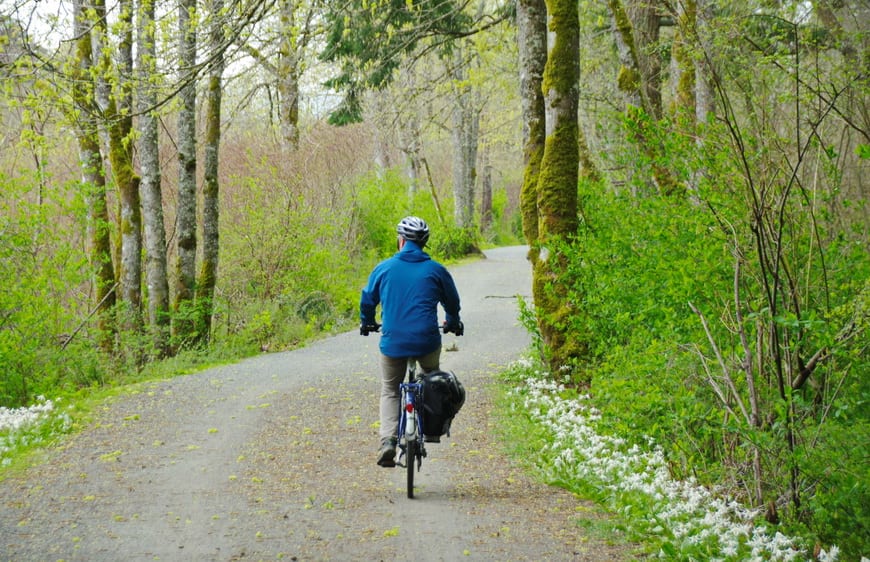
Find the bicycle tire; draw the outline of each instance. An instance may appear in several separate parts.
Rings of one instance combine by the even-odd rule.
[[[418,443],[414,440],[409,440],[406,444],[406,454],[407,484],[407,497],[413,500],[414,494],[414,473],[416,468],[418,451]]]

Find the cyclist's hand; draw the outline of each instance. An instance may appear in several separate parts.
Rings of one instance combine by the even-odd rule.
[[[458,336],[462,336],[464,333],[464,325],[461,321],[455,322],[449,324],[445,321],[443,325],[443,329],[444,333],[453,333]]]
[[[360,334],[364,336],[368,336],[370,332],[378,332],[382,324],[374,323],[370,324],[362,323],[360,326]]]

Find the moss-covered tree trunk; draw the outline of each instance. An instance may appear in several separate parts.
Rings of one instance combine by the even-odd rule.
[[[696,115],[695,119],[698,124],[706,124],[710,114],[714,113],[715,107],[712,70],[705,56],[694,56],[694,94]],[[713,18],[712,0],[695,0],[694,5],[694,33],[692,34],[694,46],[702,52],[712,52],[711,41],[713,34],[710,25]]]
[[[662,110],[660,78],[660,64],[657,59],[658,29],[658,14],[656,4],[642,0],[632,0],[628,11],[621,0],[607,0],[614,23],[614,37],[621,65],[618,77],[618,87],[625,99],[627,117],[633,124],[632,139],[650,162],[654,181],[660,192],[667,195],[681,193],[682,189],[676,177],[662,160],[660,147],[656,144],[655,135],[650,129],[661,118]]]
[[[533,270],[533,290],[540,331],[547,349],[551,371],[555,373],[564,366],[571,366],[583,352],[581,339],[571,336],[565,321],[568,315],[564,287],[557,278],[563,259],[559,246],[573,237],[578,228],[577,200],[579,167],[578,134],[579,70],[579,28],[578,5],[574,0],[548,0],[550,43],[542,84],[546,114],[546,138],[537,187],[538,241],[541,251]]]
[[[108,110],[106,116],[108,122],[109,156],[113,179],[118,192],[120,211],[119,233],[120,237],[119,285],[120,298],[128,306],[122,323],[125,329],[138,331],[141,327],[141,293],[142,271],[141,266],[142,232],[139,187],[139,178],[135,175],[133,166],[132,71],[132,26],[133,4],[131,0],[120,0],[118,19],[120,34],[117,51],[117,62],[115,68],[110,59],[111,49],[103,48],[105,78],[111,86]],[[103,37],[108,37],[105,20],[101,19],[97,26],[103,28]]]
[[[212,0],[211,5],[210,45],[214,58],[209,73],[208,87],[206,97],[206,130],[204,164],[203,209],[203,256],[198,279],[196,298],[199,317],[197,324],[197,339],[199,343],[206,343],[210,336],[214,303],[214,295],[218,272],[219,246],[219,154],[221,134],[221,99],[222,77],[224,69],[223,46],[223,0]]]
[[[91,32],[93,24],[88,17],[82,1],[76,0],[73,5],[74,33],[76,39],[73,98],[83,184],[87,192],[89,253],[95,288],[94,294],[100,346],[105,351],[113,350],[114,334],[111,312],[115,304],[115,278],[112,258],[105,178],[97,124],[95,117],[97,110],[94,81],[92,76],[93,62]]]
[[[196,0],[178,0],[178,42],[180,79],[185,83],[180,91],[181,105],[178,116],[178,145],[179,175],[176,220],[177,254],[176,259],[173,332],[178,344],[182,345],[195,335],[195,315],[192,308],[195,295],[197,236],[196,232],[197,220],[196,175],[197,170],[196,143]]]
[[[517,16],[521,103],[523,126],[523,147],[524,175],[520,198],[523,233],[530,248],[529,258],[533,266],[537,263],[539,253],[538,238],[538,214],[537,197],[538,179],[546,136],[546,125],[545,106],[542,85],[543,73],[547,58],[547,10],[545,0],[518,0],[517,5]]]
[[[162,201],[161,173],[159,155],[158,117],[156,113],[157,97],[157,78],[155,36],[155,0],[143,0],[138,13],[137,34],[137,89],[138,111],[139,157],[141,181],[140,190],[144,229],[145,265],[149,328],[153,336],[152,342],[157,356],[163,356],[169,352],[169,295],[165,225]]]
[[[693,31],[696,27],[696,5],[695,0],[686,0],[677,4],[673,15],[676,23],[671,51],[670,78],[671,87],[673,91],[672,102],[668,113],[675,116],[684,128],[689,128],[688,133],[692,134],[695,114],[695,69],[692,51],[692,41]]]

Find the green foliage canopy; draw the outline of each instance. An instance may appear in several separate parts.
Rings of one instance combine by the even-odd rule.
[[[503,8],[499,7],[495,16],[486,15],[476,21],[467,11],[468,3],[451,0],[424,0],[417,2],[406,0],[355,0],[351,2],[333,3],[325,13],[326,45],[320,56],[322,60],[340,63],[340,70],[337,76],[326,81],[325,85],[345,94],[342,103],[330,114],[330,124],[342,125],[362,121],[362,97],[365,90],[382,88],[392,80],[393,73],[408,57],[413,58],[432,51],[445,55],[450,53],[452,40],[474,34],[482,28],[504,20]]]

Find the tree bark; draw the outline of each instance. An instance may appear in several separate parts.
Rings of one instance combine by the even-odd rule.
[[[537,194],[538,178],[545,142],[545,107],[542,86],[543,73],[547,58],[547,8],[544,0],[519,0],[517,4],[517,20],[519,49],[520,88],[523,129],[523,152],[524,176],[520,199],[523,233],[530,247],[529,258],[534,266],[539,255]]]
[[[710,114],[714,112],[715,104],[714,92],[712,84],[712,72],[707,56],[695,57],[695,79],[694,83],[695,87],[694,97],[695,101],[695,118],[697,123],[702,124],[707,123]],[[695,40],[698,48],[704,53],[711,53],[712,32],[710,26],[713,17],[711,0],[695,0],[695,28],[697,32]]]
[[[575,235],[578,227],[577,200],[579,174],[578,127],[579,83],[579,20],[577,3],[571,0],[547,0],[550,36],[548,56],[543,77],[543,87],[546,121],[546,138],[537,188],[538,238],[542,251],[533,270],[533,288],[539,328],[546,347],[551,373],[555,374],[566,366],[571,367],[583,353],[581,338],[568,334],[570,328],[564,324],[570,312],[565,305],[564,283],[557,282],[557,275],[564,265],[564,257],[559,250],[560,243],[568,241]]]
[[[476,161],[477,157],[480,113],[477,93],[468,80],[467,64],[463,56],[464,49],[457,47],[454,56],[454,64],[451,69],[451,77],[453,84],[452,139],[453,149],[453,172],[454,216],[457,227],[470,230],[474,225],[475,186],[477,175]]]
[[[660,150],[655,141],[648,138],[656,132],[649,129],[661,116],[660,65],[654,55],[658,38],[658,14],[655,7],[644,0],[634,0],[627,11],[621,0],[607,0],[614,23],[614,35],[621,64],[618,80],[618,87],[625,97],[626,111],[629,119],[634,122],[633,140],[646,155],[652,169],[652,178],[659,191],[664,195],[680,194],[682,190],[678,181],[667,167],[661,163]]]
[[[95,115],[97,111],[94,82],[91,74],[93,65],[91,32],[92,22],[88,19],[82,0],[77,0],[73,3],[74,25],[74,34],[76,38],[75,69],[76,80],[73,89],[80,163],[82,170],[82,182],[87,192],[89,253],[91,269],[94,275],[96,313],[99,345],[105,351],[109,352],[113,349],[114,329],[111,319],[111,312],[115,304],[115,279],[112,258],[105,178],[98,131]]]
[[[659,26],[657,9],[652,3],[645,0],[630,1],[628,8],[619,0],[607,0],[614,22],[614,36],[621,65],[619,80],[619,89],[623,92],[627,105],[638,107],[655,119],[661,118],[660,64],[655,53],[659,35]]]
[[[137,46],[138,108],[139,158],[141,177],[140,190],[144,227],[145,269],[148,309],[148,321],[153,337],[153,346],[158,357],[166,355],[169,350],[169,293],[167,263],[166,237],[162,199],[161,173],[159,157],[158,122],[156,111],[157,100],[155,78],[157,74],[155,39],[155,0],[143,0],[139,13]]]
[[[690,130],[689,134],[693,133],[695,114],[695,65],[692,54],[692,37],[697,24],[696,17],[697,10],[695,0],[685,0],[676,4],[673,16],[676,23],[671,51],[670,74],[670,85],[673,92],[673,104],[668,112],[684,122]]]
[[[481,210],[480,229],[482,233],[492,226],[493,218],[493,200],[492,177],[492,167],[489,162],[489,151],[488,146],[484,146],[483,152],[481,156],[481,166],[483,171],[481,185]]]
[[[640,79],[640,85],[645,103],[644,109],[655,119],[661,119],[662,115],[661,72],[661,64],[658,52],[660,30],[658,2],[647,0],[633,0],[628,3],[628,17],[631,22],[634,31],[636,64]]]
[[[211,0],[211,24],[210,35],[211,51],[217,54],[210,68],[206,104],[206,130],[204,164],[203,210],[203,256],[197,284],[197,309],[200,319],[197,323],[197,339],[199,343],[208,343],[210,336],[214,304],[214,296],[218,273],[219,245],[219,154],[221,135],[221,94],[224,59],[222,51],[223,37],[223,0]]]
[[[119,18],[121,33],[118,49],[117,72],[111,81],[112,87],[107,114],[109,138],[109,158],[114,181],[119,194],[120,214],[119,232],[120,236],[119,289],[120,297],[129,307],[129,315],[125,316],[123,323],[125,329],[136,330],[141,329],[141,291],[142,273],[141,266],[142,232],[139,190],[139,178],[135,175],[133,165],[132,112],[132,22],[133,4],[131,0],[121,0]],[[105,26],[105,20],[98,25]]]
[[[182,344],[195,333],[191,317],[192,311],[185,309],[192,304],[195,293],[197,238],[196,232],[197,218],[196,183],[197,162],[196,157],[196,67],[196,33],[195,20],[196,0],[180,0],[178,7],[178,40],[180,79],[184,84],[180,92],[181,104],[178,119],[178,143],[179,177],[176,223],[177,249],[175,302],[173,307],[176,315],[173,321],[173,334]]]
[[[299,108],[299,46],[296,39],[300,34],[295,21],[295,14],[296,4],[295,0],[281,0],[279,5],[281,28],[280,47],[277,79],[279,96],[279,117],[283,146],[289,150],[297,150],[299,142],[299,130],[298,126]]]

